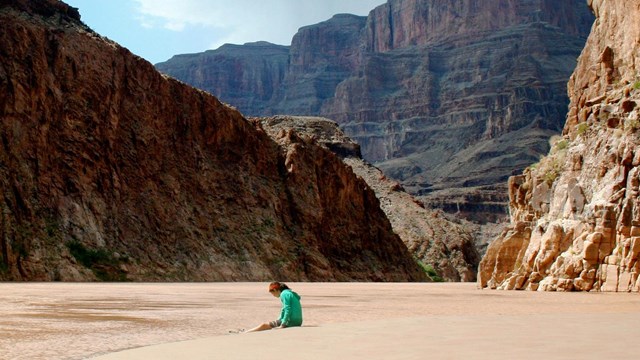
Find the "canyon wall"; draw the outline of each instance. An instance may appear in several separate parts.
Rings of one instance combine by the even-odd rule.
[[[289,58],[289,47],[271,44],[267,42],[258,42],[241,45],[226,44],[214,51],[210,50],[202,54],[187,54],[174,56],[175,65],[171,70],[172,76],[178,79],[187,79],[189,84],[198,88],[204,89],[219,98],[233,99],[233,105],[239,109],[265,108],[272,106],[275,101],[283,96],[281,92]],[[215,88],[211,88],[210,84],[216,84]]]
[[[593,16],[583,0],[504,0],[479,2],[475,0],[390,0],[364,17],[342,14],[321,23],[300,28],[290,47],[270,46],[281,51],[274,68],[285,69],[267,101],[262,100],[262,84],[241,75],[255,70],[237,64],[255,62],[246,57],[262,58],[257,52],[223,62],[213,60],[229,52],[224,48],[199,54],[178,56],[156,66],[163,72],[215,94],[247,115],[262,116],[281,114],[322,116],[337,121],[345,134],[360,144],[364,158],[381,169],[429,207],[442,209],[481,223],[505,218],[507,212],[506,179],[534,162],[549,151],[548,139],[561,131],[568,103],[566,85],[592,24]],[[225,77],[247,80],[230,86]],[[281,55],[285,49],[289,51],[288,64]]]
[[[549,154],[522,174],[509,178],[510,225],[490,246],[480,265],[478,283],[479,287],[559,291],[639,291],[640,217],[640,113],[638,107],[640,100],[640,4],[636,1],[614,1],[588,0],[589,5],[597,18],[569,83],[568,91],[571,101],[562,136],[557,138]]]
[[[152,65],[83,25],[77,10],[55,0],[0,0],[0,232],[0,280],[77,281],[97,280],[168,281],[252,280],[331,281],[373,280],[382,281],[418,281],[428,279],[394,231],[372,189],[336,156],[318,144],[290,133],[274,142],[259,125],[249,122],[236,110],[220,103],[214,96],[159,74]],[[259,69],[246,76],[275,82]]]
[[[273,117],[251,119],[261,124],[272,138],[278,139],[293,131],[300,136],[311,139],[340,156],[375,192],[382,209],[390,220],[394,232],[398,234],[413,256],[422,266],[433,281],[475,281],[480,256],[474,240],[474,233],[478,227],[463,221],[453,221],[447,218],[443,212],[438,210],[426,209],[423,204],[407,193],[397,181],[388,178],[377,168],[362,159],[359,145],[342,133],[335,122],[325,118],[288,116],[273,116]]]

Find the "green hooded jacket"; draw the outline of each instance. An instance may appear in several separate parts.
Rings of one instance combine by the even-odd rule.
[[[285,327],[300,326],[302,325],[303,318],[302,315],[302,309],[300,301],[301,297],[296,293],[288,289],[286,289],[280,293],[280,298],[282,305],[281,313],[279,319]]]

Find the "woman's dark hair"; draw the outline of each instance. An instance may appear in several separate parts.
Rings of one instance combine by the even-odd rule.
[[[290,290],[290,289],[286,284],[279,282],[271,282],[269,286],[269,291],[271,291],[276,290],[281,292],[288,289]]]

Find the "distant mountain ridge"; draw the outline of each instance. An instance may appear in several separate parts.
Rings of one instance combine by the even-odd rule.
[[[481,2],[468,0],[391,0],[371,11],[367,17],[341,14],[321,23],[300,28],[290,47],[261,43],[227,46],[200,54],[180,55],[156,66],[160,71],[212,93],[249,116],[265,116],[278,114],[322,116],[337,121],[344,132],[360,144],[364,158],[375,164],[429,206],[456,213],[479,222],[494,221],[506,215],[506,178],[536,161],[549,150],[548,139],[562,128],[567,105],[566,85],[593,22],[593,16],[583,0],[502,0]]]

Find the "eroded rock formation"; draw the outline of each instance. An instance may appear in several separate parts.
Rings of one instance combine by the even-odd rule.
[[[500,0],[479,2],[475,0],[390,0],[364,17],[341,14],[321,23],[304,27],[294,36],[289,52],[289,62],[278,81],[271,81],[278,88],[266,93],[262,87],[269,82],[242,75],[257,72],[251,64],[263,58],[250,43],[242,56],[232,57],[227,46],[200,54],[178,56],[156,66],[162,71],[219,96],[248,115],[263,116],[281,114],[324,116],[338,122],[345,133],[361,145],[363,157],[383,170],[387,176],[401,182],[408,192],[419,197],[428,207],[438,208],[479,222],[494,221],[506,217],[507,191],[505,184],[508,176],[520,171],[548,152],[548,138],[561,131],[567,107],[566,84],[594,19],[583,0]],[[264,54],[280,51],[278,57],[265,56],[266,61],[278,61],[270,67],[282,72],[284,48],[273,45]],[[228,76],[242,81],[232,84],[225,80]]]
[[[282,96],[282,88],[289,58],[289,47],[262,42],[241,45],[226,44],[214,51],[210,50],[202,54],[192,54],[176,55],[174,65],[171,69],[171,75],[177,79],[186,80],[191,85],[208,91],[215,96],[222,99],[233,99],[233,106],[245,113],[245,109],[262,108],[269,107],[274,101]],[[216,84],[215,88],[208,84]]]
[[[407,246],[414,257],[421,262],[426,269],[433,268],[432,276],[448,281],[475,281],[480,256],[474,243],[472,231],[477,230],[473,225],[456,223],[446,218],[442,212],[425,208],[422,204],[404,190],[397,181],[389,179],[378,169],[362,159],[359,145],[344,135],[339,129],[337,123],[325,118],[313,117],[276,116],[256,119],[274,139],[279,139],[294,131],[300,136],[312,139],[341,157],[345,163],[349,165],[358,176],[362,177],[375,192],[394,230]]]
[[[0,248],[0,280],[260,280],[277,279],[326,281],[345,280],[422,280],[426,278],[384,215],[374,192],[329,150],[291,133],[275,142],[263,130],[209,94],[158,74],[152,65],[82,25],[78,11],[56,0],[1,0],[0,5]]]
[[[640,3],[633,1],[611,1],[589,0],[589,4],[596,16],[596,21],[569,84],[570,107],[562,137],[557,138],[548,156],[522,174],[509,179],[511,225],[490,246],[480,265],[478,286],[503,289],[610,291],[639,291],[640,217],[640,108],[640,42]]]

